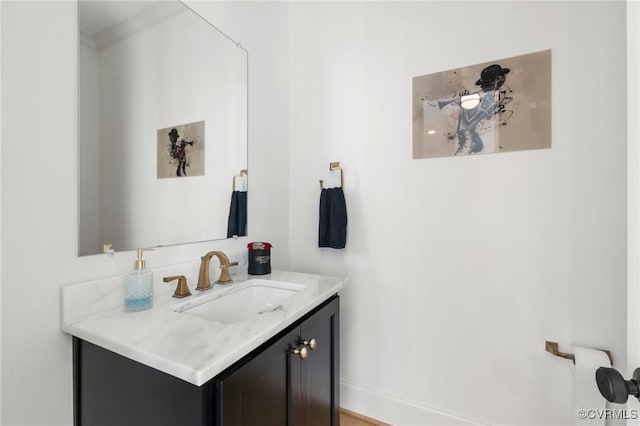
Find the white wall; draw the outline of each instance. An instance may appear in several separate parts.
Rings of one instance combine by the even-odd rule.
[[[544,352],[544,340],[557,340],[564,349],[574,344],[612,349],[616,364],[624,369],[626,354],[626,122],[625,3],[618,2],[448,2],[364,3],[295,3],[290,8],[291,147],[290,152],[291,269],[348,276],[351,280],[342,297],[341,354],[342,402],[345,407],[394,424],[437,424],[469,421],[494,424],[571,424],[572,371],[569,363]],[[551,48],[552,52],[553,133],[551,149],[460,158],[411,160],[411,77]],[[332,160],[342,162],[349,217],[347,249],[340,251],[317,248],[318,183]]]
[[[1,226],[2,232],[1,293],[2,425],[68,425],[72,423],[72,389],[71,338],[59,331],[59,287],[64,284],[125,273],[131,268],[134,252],[118,253],[112,258],[105,256],[77,257],[77,7],[76,2],[10,2],[2,1],[2,89],[2,158],[1,171],[2,197]],[[207,4],[196,2],[194,7],[232,37],[242,42],[249,52],[250,107],[249,192],[249,238],[274,242],[273,267],[284,269],[288,268],[288,209],[287,205],[288,135],[288,69],[287,7],[282,4]],[[195,260],[209,249],[230,250],[244,246],[248,239],[170,247],[146,254],[150,268]]]
[[[636,0],[627,0],[627,126],[628,148],[627,156],[628,172],[628,185],[627,189],[628,199],[627,217],[628,227],[628,251],[627,280],[628,284],[627,297],[628,308],[627,353],[628,358],[627,369],[625,377],[630,377],[635,369],[640,367],[640,311],[638,307],[640,303],[640,204],[640,124],[637,119],[640,115],[640,82],[638,77],[640,73],[640,3]],[[628,408],[640,409],[639,401],[632,397],[629,401]],[[640,424],[640,419],[636,419],[632,424],[636,425]]]

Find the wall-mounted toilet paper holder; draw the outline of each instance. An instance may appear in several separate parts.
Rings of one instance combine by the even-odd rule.
[[[620,404],[626,403],[629,395],[633,395],[640,400],[640,367],[635,370],[630,380],[625,380],[619,371],[613,368],[605,367],[600,367],[596,370],[595,377],[598,388],[601,394],[607,401]],[[557,342],[545,341],[545,350],[556,356],[572,360],[575,364],[575,355],[573,354],[560,351]],[[613,365],[612,355],[608,350],[603,350],[607,355],[612,365]]]
[[[559,350],[559,346],[557,342],[545,341],[545,350],[556,356],[572,360],[575,364],[575,355],[570,353],[562,352]],[[606,350],[601,350],[606,353],[610,361],[611,365],[613,365],[613,360],[610,351]]]

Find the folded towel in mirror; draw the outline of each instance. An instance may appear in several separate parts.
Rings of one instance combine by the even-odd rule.
[[[247,212],[247,191],[233,191],[232,193],[228,221],[227,238],[230,238],[234,236],[246,236]]]

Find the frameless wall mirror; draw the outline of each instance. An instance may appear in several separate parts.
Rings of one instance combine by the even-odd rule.
[[[104,244],[111,244],[115,251],[226,238],[231,195],[236,183],[234,177],[247,168],[247,52],[237,43],[222,33],[183,3],[176,1],[111,1],[79,0],[79,256],[102,253]]]

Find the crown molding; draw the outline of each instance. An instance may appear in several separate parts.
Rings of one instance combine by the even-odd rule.
[[[99,51],[105,49],[142,31],[155,25],[164,20],[177,15],[179,13],[189,11],[186,7],[179,2],[163,2],[155,5],[142,13],[115,26],[99,33],[93,36],[94,47]]]
[[[79,43],[93,49],[97,49],[96,43],[95,42],[93,38],[85,32],[81,30],[80,29],[79,36]]]

